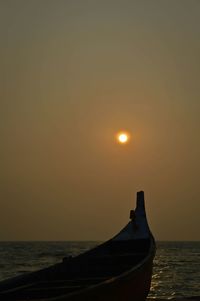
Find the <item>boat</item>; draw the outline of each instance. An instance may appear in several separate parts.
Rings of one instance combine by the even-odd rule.
[[[75,257],[65,257],[61,262],[46,268],[33,272],[22,275],[0,282],[0,301],[24,301],[26,300],[33,301],[144,301],[149,293],[151,283],[153,260],[156,250],[155,240],[149,228],[146,216],[144,198],[144,192],[137,192],[136,209],[130,211],[130,221],[119,233],[109,240]]]

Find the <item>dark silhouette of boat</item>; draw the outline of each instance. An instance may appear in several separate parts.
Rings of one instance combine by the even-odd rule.
[[[86,252],[75,257],[65,257],[62,262],[41,270],[12,278],[1,282],[0,285],[0,301],[23,301],[27,300],[48,301],[129,301],[143,301],[147,296],[150,288],[152,273],[153,260],[156,248],[154,239],[150,231],[146,217],[144,201],[144,191],[137,192],[137,203],[135,211],[131,210],[130,217],[131,221],[116,235],[111,239],[104,243]]]

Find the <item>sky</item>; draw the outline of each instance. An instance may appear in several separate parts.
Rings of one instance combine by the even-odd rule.
[[[150,227],[157,240],[200,240],[200,187],[199,183],[200,167],[200,87],[199,83],[200,75],[200,1],[196,0],[96,0],[42,0],[0,0],[0,7],[0,174],[0,240],[106,240],[118,232],[129,221],[129,210],[135,207],[135,196],[137,191],[144,190],[145,194],[147,215]],[[130,142],[125,145],[119,145],[115,140],[115,134],[121,130],[127,130],[131,136]]]

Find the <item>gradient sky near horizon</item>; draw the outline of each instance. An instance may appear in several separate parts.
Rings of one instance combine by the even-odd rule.
[[[200,186],[199,182],[200,168],[200,37],[200,0],[140,0],[136,1],[128,0],[69,0],[64,1],[42,0],[0,0],[0,135],[1,139],[0,156],[0,240],[104,240],[111,237],[127,223],[130,209],[135,206],[135,195],[138,190],[145,190],[148,221],[157,240],[200,240]],[[131,135],[130,143],[123,145],[116,144],[115,134],[122,129],[129,131]]]

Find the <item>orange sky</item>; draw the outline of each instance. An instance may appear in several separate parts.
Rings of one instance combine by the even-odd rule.
[[[1,139],[0,158],[1,162],[0,177],[0,240],[104,240],[116,233],[128,220],[130,210],[135,203],[136,190],[145,190],[147,212],[151,228],[157,240],[199,240],[200,186],[198,182],[200,170],[200,138],[200,100],[200,62],[199,58],[200,42],[200,2],[183,0],[165,1],[155,1],[105,0],[97,1],[9,0],[0,2],[0,37],[1,41],[0,56],[0,100],[1,104],[0,117],[0,135]],[[129,144],[121,146],[115,142],[115,133],[123,129],[129,131],[132,136]]]

